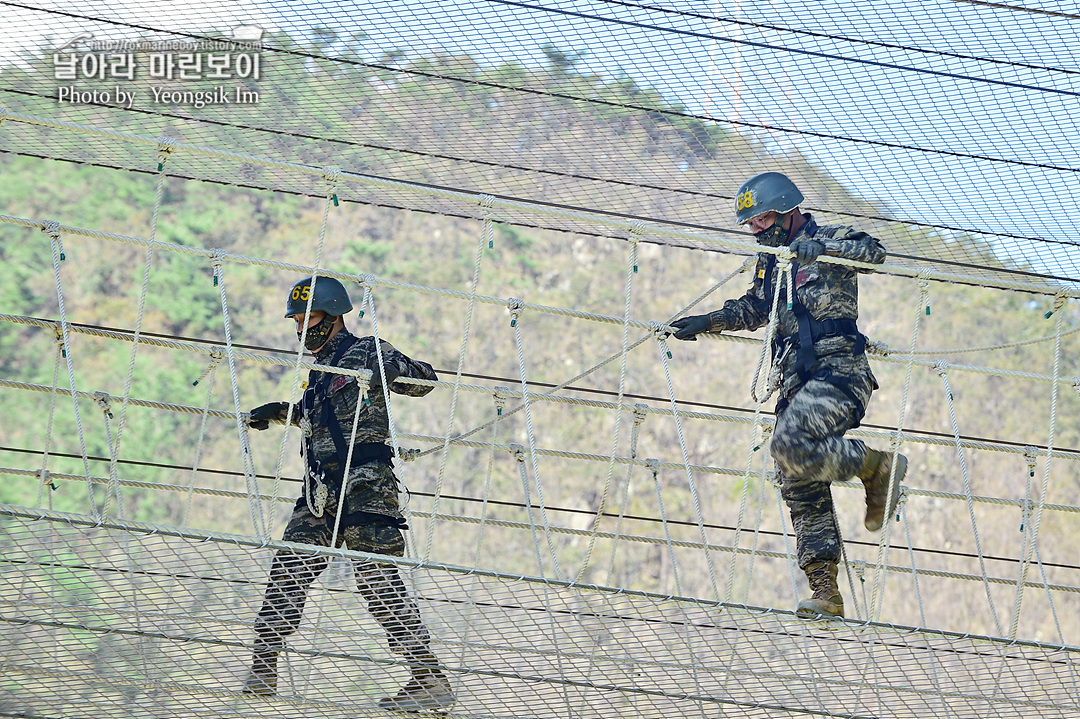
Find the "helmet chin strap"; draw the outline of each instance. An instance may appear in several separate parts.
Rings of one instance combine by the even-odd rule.
[[[319,323],[307,329],[306,337],[301,330],[297,332],[298,341],[304,336],[304,344],[305,348],[313,352],[324,345],[327,341],[333,329],[334,323],[338,317],[332,315],[326,314]]]

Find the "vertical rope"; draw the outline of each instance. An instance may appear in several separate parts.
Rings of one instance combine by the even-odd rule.
[[[552,559],[556,579],[562,580],[564,576],[562,572],[554,545],[549,521],[543,496],[543,491],[536,450],[536,443],[531,408],[531,400],[527,377],[527,373],[520,327],[518,320],[524,302],[518,299],[510,299],[507,304],[511,314],[511,327],[513,328],[518,357],[520,378],[523,396],[523,404],[526,420],[527,437],[529,445],[529,455],[532,467],[537,496],[537,501],[545,531],[545,537]]]
[[[996,631],[1000,636],[1002,629],[991,593],[974,510],[970,480],[967,470],[966,462],[955,412],[952,393],[948,381],[948,363],[943,360],[938,360],[934,365],[943,383],[949,410],[950,420],[964,485],[964,491],[980,566],[981,575],[990,610],[994,621]]]
[[[268,531],[260,502],[257,479],[252,457],[246,421],[247,413],[241,410],[230,319],[223,268],[224,251],[217,249],[211,262],[214,272],[214,282],[218,286],[222,313],[226,346],[225,351],[229,372],[236,419],[236,424],[241,451],[249,506],[249,511],[254,533],[259,536],[268,536]]]
[[[110,396],[101,390],[93,393],[94,401],[102,412],[107,444],[110,455],[110,463],[115,460],[114,440],[112,435],[110,419],[114,416],[111,410]],[[117,516],[123,519],[125,514],[119,479],[111,474],[110,479],[110,485],[113,495],[106,491],[102,511],[103,516],[109,516],[110,496],[115,496],[117,503]]]
[[[692,471],[680,414],[675,396],[668,359],[671,355],[664,337],[665,332],[661,327],[657,327],[655,336],[658,343],[674,420],[677,432],[689,489],[695,511],[695,514],[715,601],[720,601],[720,597],[715,569],[708,548],[708,543],[698,494]]]
[[[300,383],[301,363],[306,350],[305,345],[315,288],[318,278],[318,271],[321,266],[321,257],[327,233],[330,204],[337,204],[337,186],[341,177],[341,169],[334,167],[326,167],[323,172],[325,196],[319,234],[316,247],[310,289],[299,339],[299,346],[296,357],[283,432],[280,443],[271,492],[270,507],[271,519],[279,494],[285,454],[296,408],[297,391]],[[308,468],[305,461],[303,469],[306,488],[308,479]],[[272,521],[267,525],[269,530]]]
[[[596,512],[583,560],[575,581],[581,582],[591,559],[600,525],[606,506],[612,483],[621,430],[621,420],[624,409],[624,396],[626,388],[627,358],[629,339],[629,327],[632,293],[632,282],[634,273],[638,271],[638,238],[641,233],[642,223],[637,223],[631,237],[625,285],[625,294],[620,369],[618,392],[616,400],[615,423],[610,455],[603,488]]]
[[[510,445],[510,450],[517,465],[523,490],[525,505],[540,577],[545,577],[543,562],[533,512],[533,507],[529,485],[529,480],[525,463],[525,449],[522,445],[514,443]]]
[[[769,319],[751,384],[751,396],[755,403],[751,441],[752,448],[748,451],[734,537],[733,537],[725,601],[730,601],[734,590],[736,566],[747,502],[754,455],[761,448],[767,445],[767,434],[761,423],[761,409],[779,386],[778,363],[773,361],[772,350],[779,322],[778,306],[783,282],[779,281],[774,285]],[[780,257],[778,264],[778,274],[781,278],[790,265],[790,257]],[[767,462],[767,452],[763,457],[762,472],[764,472]],[[762,388],[763,370],[765,386]],[[755,542],[758,537],[755,530]],[[748,575],[748,587],[750,579]]]
[[[425,562],[430,558],[449,452],[451,437],[459,396],[464,364],[471,328],[484,248],[493,240],[493,223],[489,208],[494,199],[491,195],[485,195],[480,203],[484,208],[482,230],[476,251],[468,303],[452,392],[450,408],[443,442],[440,455],[440,462],[433,497],[432,506],[423,558]]]
[[[115,439],[110,442],[110,455],[109,472],[111,481],[118,487],[118,463],[123,432],[126,426],[127,414],[132,388],[136,358],[141,336],[141,331],[144,318],[149,279],[153,260],[153,244],[156,240],[158,224],[166,177],[164,168],[176,142],[174,138],[162,137],[159,142],[159,151],[157,157],[157,181],[149,235],[150,243],[146,249],[135,324],[132,336],[132,342],[127,371],[120,403],[119,416],[116,426]],[[123,514],[123,507],[117,507],[122,518]],[[117,491],[118,504],[120,499]]]
[[[664,506],[659,478],[660,468],[658,459],[648,458],[646,462],[652,474],[654,489],[657,497],[660,516],[665,535],[666,543],[672,567],[676,595],[683,596],[673,544]]]
[[[474,566],[479,567],[481,553],[486,525],[491,487],[491,483],[497,442],[499,422],[506,404],[507,389],[502,387],[496,387],[493,393],[494,404],[496,411],[496,420],[492,426],[492,433],[483,491],[483,497],[480,515],[477,543],[474,561]]]
[[[1061,359],[1061,342],[1064,312],[1062,312],[1069,296],[1060,290],[1055,299],[1052,312],[1056,313],[1053,365],[1053,380],[1051,386],[1051,401],[1048,439],[1038,504],[1030,530],[1030,541],[1022,557],[1009,633],[1009,639],[1015,639],[1019,621],[1019,617],[1026,579],[1031,557],[1031,549],[1037,542],[1046,500],[1055,435]]]
[[[367,399],[369,382],[358,376],[356,380],[358,395],[349,439],[345,464],[342,470],[342,479],[338,497],[337,508],[330,546],[336,548],[341,519],[344,511],[346,492],[354,450],[359,421],[359,417]]]
[[[923,316],[930,313],[928,269],[920,272],[917,285],[920,290],[905,369],[905,377],[896,432],[892,440],[891,447],[894,457],[901,447],[912,378],[917,343]],[[891,534],[891,522],[886,516],[878,544],[877,559],[877,572],[871,595],[871,605],[867,616],[873,621],[879,621],[887,575],[886,568],[886,552]],[[896,461],[891,464],[888,492],[885,496],[891,496],[892,488],[896,481]]]
[[[646,417],[647,404],[637,402],[634,406],[634,415],[630,446],[630,462],[628,463],[623,493],[620,503],[620,507],[612,542],[612,547],[607,570],[607,582],[608,586],[614,586],[614,565],[624,518],[632,494],[631,487],[633,472],[638,453],[638,443],[641,427]]]
[[[69,333],[62,287],[60,264],[64,256],[58,222],[49,220],[43,223],[42,231],[50,238],[55,282],[63,343],[62,353],[66,358],[67,370],[77,432],[80,444],[80,451],[83,464],[91,513],[99,521],[104,517],[96,504],[94,488],[91,476],[85,437],[77,395]]]
[[[767,482],[768,464],[768,455],[767,451],[762,454],[760,475],[758,475],[759,493],[757,504],[757,512],[754,527],[752,546],[749,558],[747,573],[747,580],[742,600],[744,604],[749,602],[749,595],[762,523],[765,501],[765,487]],[[761,447],[765,447],[771,437],[772,426],[766,425],[762,429]]]
[[[206,427],[210,405],[216,381],[216,370],[224,358],[224,354],[219,347],[214,347],[211,351],[210,359],[207,366],[199,377],[193,381],[192,386],[196,386],[203,380],[209,377],[207,385],[206,400],[200,416],[200,423],[195,452],[186,499],[180,525],[186,527],[192,504],[195,483],[201,459]]]
[[[66,351],[63,336],[59,327],[54,327],[56,350],[54,360],[53,376],[50,393],[47,425],[42,456],[42,463],[40,471],[40,479],[36,504],[41,507],[45,487],[49,486],[52,491],[57,487],[52,483],[50,473],[48,469],[56,402],[58,391],[59,371],[61,358],[66,355]],[[52,507],[52,499],[50,493],[48,502],[50,510]]]

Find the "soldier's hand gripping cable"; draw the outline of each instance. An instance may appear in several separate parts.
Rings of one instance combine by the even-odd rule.
[[[388,445],[389,419],[381,382],[383,375],[392,392],[418,397],[426,395],[434,387],[401,382],[398,378],[438,379],[430,364],[411,359],[383,340],[377,349],[374,337],[355,337],[345,327],[343,317],[354,308],[344,286],[336,279],[322,276],[302,279],[290,289],[284,316],[296,322],[298,340],[314,354],[316,364],[351,370],[371,370],[371,392],[365,397],[355,375],[312,370],[301,402],[291,408],[292,421],[302,428],[302,451],[306,467],[304,487],[283,535],[284,541],[331,547],[345,546],[356,552],[404,556],[406,524],[399,506],[400,485],[393,471],[393,449]],[[389,648],[405,658],[412,676],[397,694],[379,700],[379,707],[394,711],[415,712],[445,709],[456,700],[447,677],[430,648],[431,637],[394,564],[355,561],[354,572],[358,588],[371,613],[386,632]],[[278,680],[278,655],[299,625],[310,585],[328,565],[326,556],[280,550],[274,557],[264,601],[255,623],[255,646],[251,669],[242,690],[251,694],[275,694]],[[272,402],[252,409],[248,426],[262,431],[272,422],[285,422],[291,411],[288,402]]]
[[[780,472],[782,493],[789,508],[797,537],[799,563],[808,579],[813,596],[798,603],[799,614],[843,616],[843,601],[837,582],[841,541],[834,513],[830,483],[857,476],[863,481],[866,495],[865,528],[876,532],[894,509],[907,468],[907,457],[868,448],[861,440],[845,438],[846,430],[859,426],[872,392],[879,387],[864,354],[866,339],[858,330],[858,269],[818,260],[823,255],[879,264],[885,260],[885,250],[875,237],[842,225],[819,226],[811,216],[799,210],[804,195],[786,175],[769,171],[751,178],[738,189],[735,206],[737,223],[750,228],[759,244],[770,247],[786,246],[793,255],[789,272],[780,272],[775,254],[759,252],[752,286],[746,294],[707,314],[683,317],[672,322],[677,340],[694,340],[699,333],[757,329],[769,322],[775,292],[779,292],[777,331],[771,353],[781,378],[770,452]]]

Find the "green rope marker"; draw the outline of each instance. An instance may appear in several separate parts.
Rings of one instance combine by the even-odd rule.
[[[634,273],[638,273],[639,269],[637,264],[636,263],[633,267],[633,271]]]
[[[669,359],[672,359],[673,357],[672,353],[669,349],[666,353],[666,354]]]
[[[517,322],[516,318],[514,319],[512,319],[510,325],[511,327],[515,327]]]
[[[58,487],[54,482],[50,481],[50,486],[51,490],[55,491],[58,490]]]
[[[216,274],[215,274],[213,278],[213,284],[214,286],[218,286],[218,278]]]
[[[931,313],[931,309],[929,303],[925,308],[925,313],[928,317]]]
[[[1045,313],[1044,318],[1048,319],[1053,315],[1054,311],[1052,308],[1051,310]],[[61,258],[62,260],[62,255]]]
[[[192,382],[192,385],[193,387],[198,385],[199,384],[199,380],[196,380]]]
[[[338,198],[336,193],[335,192],[332,196],[332,200],[335,207],[339,206]]]
[[[1020,525],[1019,531],[1022,532],[1024,531],[1024,525],[1022,522]]]
[[[66,349],[62,349],[62,357],[66,359],[67,355]]]
[[[489,249],[493,249],[493,240],[489,240],[489,244],[488,245]]]
[[[358,318],[363,318],[365,312],[364,310],[360,310],[358,316]]]
[[[366,396],[364,398],[364,402],[365,406],[370,407],[371,405],[370,398]]]
[[[756,445],[758,446],[754,446],[752,451],[756,452],[757,451],[760,449],[760,445]]]
[[[502,416],[502,408],[500,407],[498,408],[497,409],[497,416]]]
[[[792,310],[793,308],[793,304],[792,302],[788,302],[787,305],[787,309]]]
[[[163,169],[164,164],[163,162],[159,162],[157,168],[158,172],[161,172]]]

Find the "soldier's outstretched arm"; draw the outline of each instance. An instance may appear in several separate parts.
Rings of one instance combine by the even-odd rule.
[[[677,340],[695,340],[697,334],[708,332],[719,332],[731,330],[743,330],[754,331],[768,322],[769,303],[764,299],[764,263],[759,258],[753,285],[741,298],[727,300],[722,308],[703,315],[693,315],[677,319],[670,324],[678,330],[674,335]]]
[[[886,252],[880,241],[866,233],[849,228],[842,228],[831,238],[825,240],[825,251],[827,255],[873,264],[882,264],[886,257]]]
[[[415,397],[423,397],[435,388],[429,385],[419,385],[394,381],[401,377],[405,377],[435,381],[439,379],[431,364],[412,359],[395,348],[388,342],[382,341],[381,348],[387,380],[390,384],[390,388],[394,393]],[[372,352],[370,367],[375,374],[372,382],[378,384],[381,380],[378,373],[377,360]]]

